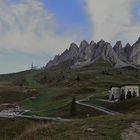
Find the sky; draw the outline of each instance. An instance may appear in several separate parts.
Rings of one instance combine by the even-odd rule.
[[[45,66],[48,61],[53,58],[57,54],[61,54],[67,47],[69,49],[70,43],[74,42],[78,44],[83,40],[92,41],[90,40],[98,41],[102,39],[112,43],[113,46],[117,40],[122,40],[123,44],[128,43],[133,44],[137,40],[140,35],[140,0],[0,0],[0,66],[0,73],[8,73],[20,71],[24,70],[29,69],[32,63],[39,67]]]

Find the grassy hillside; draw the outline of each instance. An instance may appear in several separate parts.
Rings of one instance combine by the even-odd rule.
[[[87,96],[92,95],[92,99],[104,98],[108,95],[108,91],[110,87],[110,86],[115,85],[115,86],[125,84],[136,84],[140,85],[140,70],[138,69],[133,68],[129,67],[120,69],[116,69],[112,67],[110,63],[101,60],[87,67],[76,69],[71,69],[68,64],[70,63],[64,63],[60,65],[56,66],[53,67],[36,75],[36,79],[39,83],[44,85],[44,87],[42,91],[41,90],[42,96],[42,97],[32,103],[30,102],[24,102],[25,106],[26,107],[30,107],[34,110],[32,107],[36,104],[37,106],[41,103],[45,106],[43,107],[47,107],[46,112],[47,113],[43,112],[42,113],[54,115],[57,111],[62,109],[70,103],[72,99],[76,95],[77,99],[89,97]],[[49,95],[54,96],[54,98],[49,98]],[[53,105],[52,102],[56,102]],[[124,105],[120,103],[120,105],[124,106]],[[110,108],[114,108],[111,105]],[[129,102],[133,102],[133,99],[132,101]],[[134,103],[129,103],[132,104]]]
[[[62,139],[75,140],[119,140],[121,139],[121,135],[125,129],[129,127],[131,123],[132,122],[136,121],[140,121],[139,116],[133,115],[133,116],[129,114],[130,115],[114,116],[107,116],[109,115],[91,118],[74,120],[71,122],[66,123],[52,122],[38,122],[30,120],[22,119],[10,120],[4,119],[0,119],[0,125],[3,126],[3,129],[0,129],[0,138],[3,140],[10,140],[15,138],[17,140],[33,140],[62,140]],[[93,132],[88,131],[88,128],[92,128]]]
[[[60,66],[55,66],[51,68],[46,70],[47,71],[41,72],[38,76],[38,81],[49,86],[57,86],[61,87],[65,86],[70,87],[93,87],[107,89],[111,85],[116,85],[132,83],[140,83],[140,70],[138,69],[122,68],[124,69],[116,69],[111,66],[110,63],[103,61],[99,61],[87,67],[76,69],[72,69],[68,67],[66,69],[61,63],[61,69]],[[80,81],[77,82],[77,76],[81,77],[80,78]]]
[[[1,119],[0,117],[0,126],[2,126],[2,129],[0,129],[0,139],[3,140],[12,140],[18,136],[18,135],[22,133],[28,128],[29,128],[29,126],[33,128],[35,125],[43,123],[44,122],[38,122],[30,120],[24,119],[10,119],[12,120],[8,119]]]
[[[109,63],[102,61],[98,62],[87,67],[76,69],[72,69],[69,67],[71,62],[66,62],[58,66],[53,67],[47,70],[40,70],[36,71],[32,70],[19,73],[4,75],[0,75],[0,103],[9,102],[16,102],[20,104],[24,109],[30,109],[29,115],[54,116],[59,116],[68,118],[70,117],[74,119],[71,123],[41,122],[23,119],[15,119],[11,120],[5,119],[0,119],[0,125],[4,127],[0,131],[0,138],[6,140],[10,140],[15,138],[20,139],[46,140],[44,139],[57,140],[65,139],[74,140],[90,140],[94,139],[101,140],[121,140],[121,134],[126,128],[130,126],[130,122],[139,121],[140,115],[140,98],[134,98],[126,101],[120,102],[113,104],[103,102],[98,100],[98,99],[107,97],[109,87],[113,85],[117,86],[123,84],[136,84],[140,85],[140,70],[132,68],[118,69],[114,69]],[[73,117],[70,114],[70,110],[72,98],[81,99],[86,98],[92,95],[91,101],[88,101],[89,104],[95,104],[103,106],[113,110],[119,111],[124,113],[124,115],[110,116],[96,110],[78,105],[76,106],[77,110],[77,115]],[[37,95],[33,93],[26,93],[22,92],[22,87],[19,85],[26,85],[27,88],[32,88],[37,90]],[[88,127],[94,129],[94,132],[87,131]],[[31,99],[32,95],[37,97],[35,99]]]
[[[44,115],[51,116],[59,116],[60,114],[65,116],[65,115],[69,113],[70,109],[70,106],[69,106],[71,102],[73,97],[77,97],[77,99],[80,99],[89,96],[89,95],[95,93],[92,91],[88,91],[88,89],[85,89],[85,92],[81,92],[81,89],[77,88],[70,88],[64,87],[66,88],[43,88],[39,89],[40,93],[40,95],[37,99],[33,100],[28,99],[21,102],[21,106],[25,108],[25,109],[29,109],[32,111],[28,114]],[[62,113],[61,109],[62,111],[63,109],[64,112]],[[64,111],[64,110],[66,107],[66,110]]]
[[[23,108],[32,110],[28,113],[31,114],[41,115],[54,116],[68,116],[70,108],[70,105],[73,97],[76,97],[77,99],[86,98],[91,95],[93,96],[93,99],[100,98],[104,98],[107,96],[109,87],[112,85],[116,85],[115,86],[123,84],[134,84],[136,83],[140,85],[140,70],[136,69],[129,68],[121,69],[116,69],[112,67],[110,63],[101,60],[87,67],[76,69],[72,69],[69,67],[72,62],[68,62],[62,63],[63,64],[51,68],[46,71],[38,70],[39,71],[32,70],[19,73],[15,74],[4,75],[0,76],[1,81],[7,81],[7,80],[11,82],[11,84],[20,83],[27,85],[34,88],[38,91],[39,95],[36,99],[32,100],[28,98],[21,101],[20,104]],[[10,97],[6,95],[7,94],[2,93],[8,98]],[[25,99],[26,97],[28,97],[23,95]],[[90,113],[90,111],[85,114]],[[22,79],[19,78],[22,77]],[[26,80],[26,84],[25,83]]]
[[[36,84],[36,80],[35,82],[34,78],[30,78],[32,77],[38,73],[38,71],[41,71],[39,70],[28,70],[20,72],[17,73],[3,74],[0,75],[0,81],[2,82],[9,83],[14,85],[18,85],[22,84],[27,85],[32,85],[32,86]]]
[[[24,92],[24,89],[19,86],[17,86],[7,83],[0,82],[0,104],[3,103],[19,103],[27,98],[37,95],[37,93],[33,92]]]

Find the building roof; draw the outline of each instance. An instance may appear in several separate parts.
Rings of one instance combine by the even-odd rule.
[[[120,88],[126,86],[139,86],[139,84],[123,84],[125,85],[114,86],[110,86],[109,90],[110,89],[114,87],[117,88]]]
[[[139,86],[139,84],[123,84],[125,85],[121,85],[121,87],[128,86]]]

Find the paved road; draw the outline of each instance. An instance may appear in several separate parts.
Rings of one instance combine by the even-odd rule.
[[[76,101],[77,104],[88,107],[98,110],[110,115],[120,115],[121,113],[108,109],[104,107],[93,104],[94,105],[89,105],[88,103],[84,103],[83,101],[87,101],[85,100],[88,98]]]
[[[66,119],[59,117],[44,117],[38,116],[32,115],[34,116],[24,115],[20,115],[17,117],[30,119],[41,120],[45,120],[56,121],[63,122],[67,122],[72,121],[70,119]]]
[[[66,119],[59,117],[43,117],[34,115],[30,116],[28,115],[24,115],[12,113],[0,113],[0,118],[10,118],[8,119],[13,118],[25,118],[35,120],[42,120],[55,121],[63,122],[67,122],[72,121],[70,119]]]
[[[106,100],[108,99],[95,99],[98,101],[106,102],[111,103],[115,103],[117,101]]]

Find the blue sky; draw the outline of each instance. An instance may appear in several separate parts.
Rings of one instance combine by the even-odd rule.
[[[46,8],[54,13],[55,18],[57,21],[59,25],[59,28],[58,33],[62,33],[69,29],[70,28],[75,28],[80,27],[85,33],[85,39],[89,39],[91,36],[91,32],[90,27],[91,29],[90,20],[88,17],[88,14],[86,12],[85,5],[85,1],[81,0],[46,0],[48,1],[44,0],[43,1]]]
[[[79,45],[80,41],[84,39],[89,41],[93,40],[97,42],[101,39],[111,42],[113,44],[118,40],[122,40],[123,44],[130,42],[132,45],[140,35],[140,0],[86,0],[0,0],[0,63],[1,67],[0,69],[0,73],[6,73],[19,71],[29,69],[32,62],[39,67],[44,66],[51,59],[57,54],[63,51],[68,48],[71,42],[75,42]]]
[[[133,5],[132,12],[133,16],[134,14],[134,20],[135,18],[136,22],[139,22],[140,18],[140,0],[138,0],[134,6]]]

